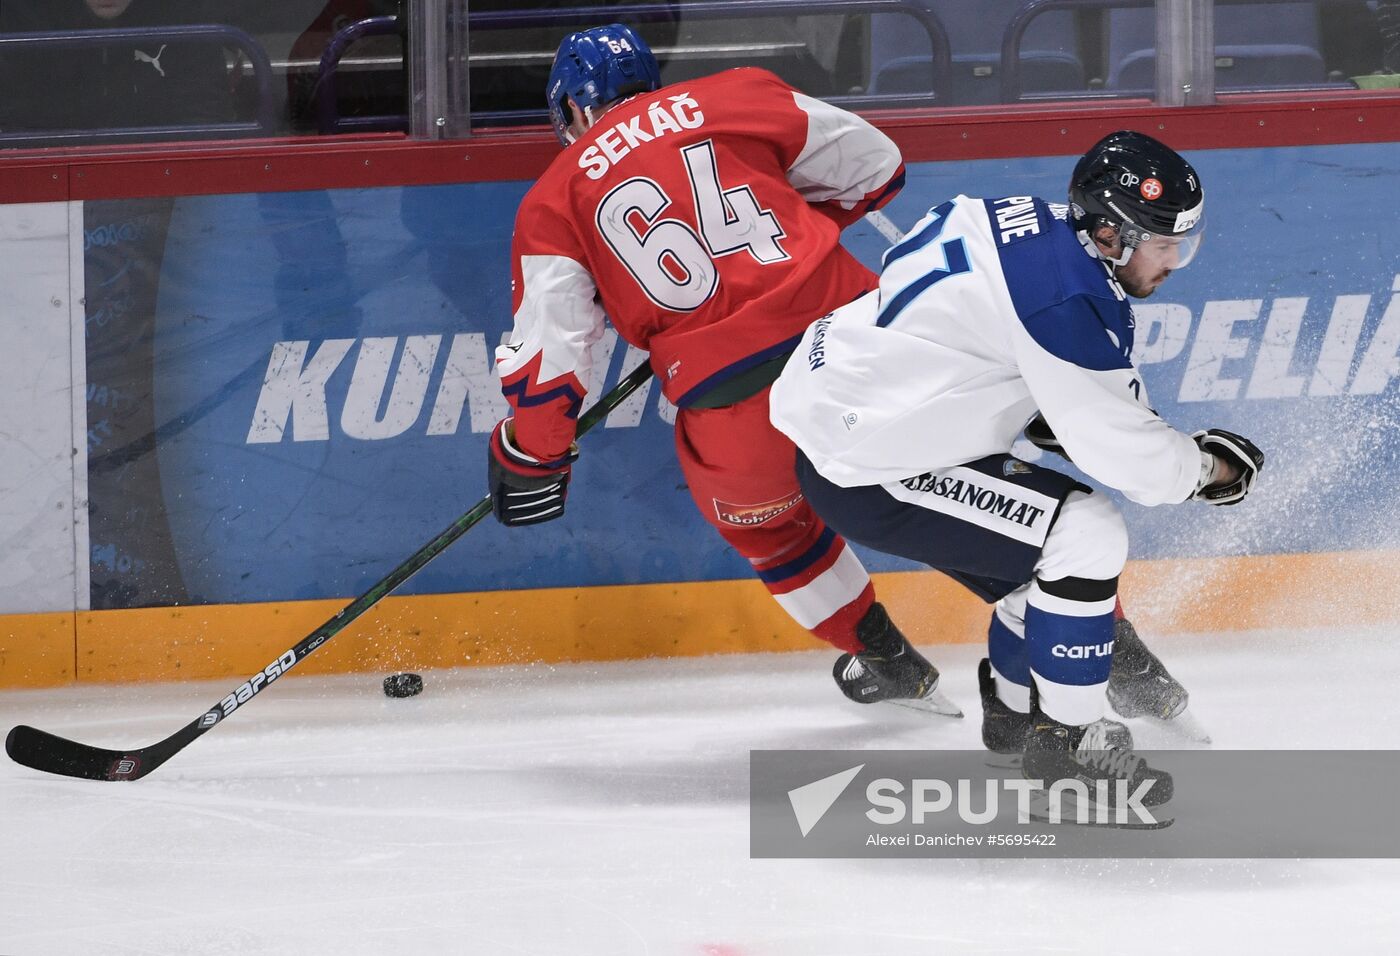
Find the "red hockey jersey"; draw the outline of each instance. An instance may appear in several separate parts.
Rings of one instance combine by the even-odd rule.
[[[839,229],[890,199],[903,184],[903,166],[896,145],[863,119],[793,90],[768,71],[746,67],[676,84],[629,99],[607,111],[583,137],[566,148],[524,198],[517,215],[512,248],[514,331],[495,355],[504,390],[515,412],[515,437],[522,450],[542,460],[555,460],[568,450],[588,375],[588,348],[603,332],[605,313],[622,339],[648,352],[666,397],[683,408],[729,378],[790,350],[811,321],[876,286],[876,277],[840,246]]]

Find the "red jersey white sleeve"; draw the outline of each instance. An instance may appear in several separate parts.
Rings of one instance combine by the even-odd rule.
[[[807,143],[787,171],[788,180],[804,199],[834,220],[843,228],[886,203],[904,185],[904,167],[894,144],[858,116],[794,91],[794,101],[808,115]]]
[[[515,420],[514,436],[519,449],[541,461],[552,461],[565,456],[575,436],[575,428],[590,370],[590,346],[604,333],[605,319],[594,280],[582,262],[582,254],[569,242],[571,234],[566,224],[556,221],[556,211],[544,204],[526,204],[518,212],[512,244],[512,276],[514,328],[507,342],[497,349],[496,358],[504,392],[513,409]],[[522,252],[522,236],[533,236],[529,253]]]
[[[605,313],[624,340],[651,353],[651,361],[668,399],[684,408],[732,377],[792,350],[808,323],[877,285],[875,277],[839,245],[839,229],[888,201],[903,184],[904,170],[897,148],[886,136],[857,116],[798,93],[767,71],[745,68],[674,85],[627,100],[606,112],[592,129],[562,153],[524,198],[517,217],[513,248],[515,330],[497,353],[498,370],[516,416],[515,435],[523,451],[547,461],[565,454],[583,396],[588,346],[602,331]]]

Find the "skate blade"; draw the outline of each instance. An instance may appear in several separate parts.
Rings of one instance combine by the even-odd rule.
[[[1169,816],[1165,805],[1144,808],[1151,820],[1143,820],[1130,810],[1120,813],[1116,807],[1102,806],[1092,799],[1080,806],[1080,802],[1067,795],[1063,802],[1058,820],[1050,813],[1049,802],[1042,792],[1032,796],[1028,814],[1031,820],[1053,826],[1074,826],[1095,829],[1158,830],[1170,827],[1174,822],[1174,816]]]
[[[1149,831],[1165,829],[1173,825],[1174,817],[1159,818],[1151,823],[1138,821],[1125,823],[1109,822],[1091,822],[1079,823],[1073,815],[1065,814],[1060,821],[1056,822],[1048,814],[1043,815],[1033,810],[1029,813],[1029,818],[1036,822],[1054,826],[1075,826],[1100,829],[1143,830]]]
[[[882,702],[923,713],[962,719],[965,714],[950,699],[935,688],[923,698],[915,699],[893,699]]]
[[[1211,736],[1205,727],[1189,708],[1166,724],[1198,743],[1209,747],[1213,742]]]
[[[1212,746],[1213,740],[1208,730],[1189,707],[1170,720],[1149,716],[1142,716],[1124,719],[1131,727],[1136,724],[1154,731],[1160,730],[1168,740],[1180,743],[1187,743],[1202,748]],[[1144,749],[1170,749],[1154,742],[1149,746],[1140,746]],[[1135,734],[1135,740],[1140,735]]]

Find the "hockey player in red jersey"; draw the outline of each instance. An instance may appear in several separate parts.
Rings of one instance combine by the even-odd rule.
[[[664,393],[678,408],[674,434],[680,463],[699,512],[751,565],[774,597],[797,623],[842,651],[833,675],[846,696],[863,703],[892,698],[930,701],[938,671],[906,642],[875,598],[869,575],[848,545],[815,515],[796,485],[794,445],[768,422],[768,389],[810,322],[875,287],[876,277],[840,246],[841,229],[888,201],[904,184],[904,166],[895,144],[861,118],[799,93],[766,70],[743,68],[661,88],[657,64],[645,42],[626,26],[615,24],[571,34],[561,44],[547,89],[551,118],[565,149],[528,193],[517,214],[512,250],[514,331],[497,353],[497,367],[514,415],[497,424],[490,441],[489,478],[497,519],[510,526],[552,520],[564,511],[577,417],[588,376],[588,346],[603,333],[605,313],[623,340],[647,351]]]

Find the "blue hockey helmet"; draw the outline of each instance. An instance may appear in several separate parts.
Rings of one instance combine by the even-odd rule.
[[[570,34],[560,43],[547,84],[547,100],[551,121],[561,142],[566,145],[572,142],[567,130],[573,117],[569,99],[586,111],[596,110],[628,95],[655,90],[661,85],[658,63],[646,42],[627,25],[614,23]]]

